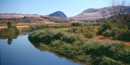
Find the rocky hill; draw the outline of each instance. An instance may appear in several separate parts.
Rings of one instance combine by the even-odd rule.
[[[59,11],[58,11],[56,12],[55,12],[49,15],[51,17],[56,17],[67,18],[67,17],[63,12]]]

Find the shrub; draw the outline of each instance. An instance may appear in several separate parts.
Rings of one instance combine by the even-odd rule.
[[[85,37],[90,38],[94,37],[96,34],[95,32],[89,31],[85,31],[87,32],[83,34]]]
[[[100,28],[99,27],[99,31],[98,34],[102,34],[104,31],[108,30],[112,30],[115,24],[108,20],[104,21],[104,22]]]
[[[46,28],[50,27],[48,25],[40,24],[32,24],[34,25],[31,25],[28,27],[32,30],[36,30]]]
[[[12,26],[11,22],[7,22],[8,29],[9,28],[13,27]]]
[[[96,34],[96,32],[94,32],[93,28],[85,27],[81,27],[83,28],[73,28],[70,30],[69,31],[69,32],[77,34],[81,34],[85,37],[87,38],[91,38],[95,36]]]
[[[72,43],[77,40],[81,40],[79,36],[72,33],[65,32],[61,31],[47,30],[43,30],[45,31],[36,31],[32,33],[29,37],[31,39],[35,39],[35,37],[37,41],[44,42],[51,43],[51,41],[56,40],[61,40],[68,43]],[[81,36],[81,38],[82,38],[82,37]]]
[[[82,23],[72,23],[71,26],[82,26]]]
[[[103,56],[105,57],[99,58],[100,57],[96,58],[96,59],[93,63],[93,65],[123,65],[119,62],[118,62],[115,60],[111,58],[107,57]]]
[[[101,34],[107,37],[109,37],[114,36],[114,32],[113,32],[110,30],[106,30]]]
[[[125,31],[121,33],[118,38],[119,40],[130,41],[130,31]]]

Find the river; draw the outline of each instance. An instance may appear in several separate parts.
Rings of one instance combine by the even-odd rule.
[[[35,47],[28,39],[28,35],[20,35],[14,39],[0,39],[0,61],[1,65],[81,65],[80,63],[74,62],[69,60],[64,57],[60,57],[56,55],[55,54],[50,52],[46,50],[43,51]]]

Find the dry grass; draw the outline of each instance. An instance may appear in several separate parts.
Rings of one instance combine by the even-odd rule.
[[[124,42],[125,45],[130,46],[130,42]]]
[[[20,30],[25,28],[29,28],[29,26],[18,26],[16,27]],[[0,29],[4,29],[8,27],[6,26],[0,26]]]
[[[114,38],[110,37],[105,37],[101,35],[98,35],[94,37],[91,39],[98,40],[102,40],[111,41],[116,41],[112,39]],[[118,40],[123,43],[127,46],[130,46],[130,42],[129,42],[122,41]]]
[[[0,30],[1,29],[7,28],[7,26],[0,26]]]
[[[55,29],[58,30],[70,30],[72,28],[61,28],[59,29]]]

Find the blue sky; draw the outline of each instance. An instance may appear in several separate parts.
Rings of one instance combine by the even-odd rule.
[[[31,14],[36,14],[43,15],[47,15],[56,11],[63,11],[66,15],[70,17],[70,16],[74,16],[80,13],[84,10],[90,8],[100,8],[110,6],[110,0],[0,0],[0,13],[16,13]]]

